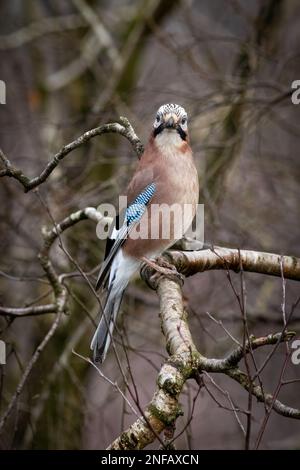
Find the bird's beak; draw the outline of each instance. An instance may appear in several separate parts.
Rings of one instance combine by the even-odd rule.
[[[175,129],[177,125],[178,119],[178,117],[173,113],[169,113],[164,116],[164,127],[168,129]]]

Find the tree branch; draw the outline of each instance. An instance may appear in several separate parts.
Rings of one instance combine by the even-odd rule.
[[[34,316],[46,314],[51,313],[56,313],[57,307],[55,304],[49,304],[45,305],[41,305],[28,307],[13,308],[15,307],[6,307],[0,306],[0,315],[7,316],[14,318],[24,317],[25,316]]]
[[[250,382],[248,376],[238,369],[237,365],[246,354],[255,349],[267,345],[290,341],[295,334],[287,331],[259,338],[250,337],[250,343],[246,342],[245,348],[238,347],[224,359],[207,358],[198,352],[191,335],[187,320],[187,313],[184,308],[181,287],[181,279],[168,279],[145,264],[140,272],[142,276],[152,288],[156,290],[160,301],[160,315],[162,330],[166,340],[166,346],[170,357],[162,366],[157,379],[157,386],[153,397],[145,410],[145,417],[140,417],[109,446],[107,450],[124,450],[141,449],[155,440],[156,435],[175,421],[182,413],[179,403],[179,396],[187,379],[196,378],[199,383],[199,376],[203,371],[210,372],[224,373],[240,383],[246,390],[251,392],[258,400],[269,404],[273,403],[274,410],[281,415],[293,418],[300,419],[300,410],[289,407],[276,400],[274,402],[272,394],[264,394],[260,386],[256,386]],[[185,269],[189,273],[186,262]]]
[[[155,440],[157,434],[161,433],[163,429],[173,423],[182,412],[178,402],[179,395],[186,380],[192,373],[193,356],[192,351],[197,355],[197,350],[192,340],[186,320],[186,314],[183,309],[182,294],[179,285],[174,281],[169,280],[159,276],[155,286],[160,300],[160,314],[163,331],[166,338],[167,346],[169,353],[173,354],[169,360],[164,363],[159,373],[157,380],[157,386],[152,400],[146,408],[144,413],[146,420],[141,416],[129,429],[125,431],[109,446],[108,450],[120,450],[141,449]],[[150,278],[147,278],[147,282],[151,282]],[[142,272],[143,277],[146,275]]]
[[[272,334],[260,338],[248,337],[248,341],[235,349],[223,359],[207,358],[198,351],[194,343],[187,321],[187,313],[184,308],[182,293],[182,278],[179,273],[190,276],[196,273],[214,269],[255,272],[289,279],[300,280],[300,259],[290,256],[281,256],[276,254],[216,247],[210,249],[190,252],[170,251],[164,255],[168,262],[175,266],[178,272],[170,276],[163,275],[148,265],[143,265],[141,272],[143,278],[158,294],[160,305],[160,319],[169,357],[162,366],[158,375],[156,389],[152,399],[141,416],[110,445],[108,449],[141,449],[155,440],[163,430],[175,424],[176,420],[182,413],[179,403],[179,397],[187,380],[195,378],[200,388],[202,383],[200,374],[204,372],[223,373],[239,383],[246,390],[271,409],[284,416],[300,419],[300,410],[289,407],[277,400],[276,394],[265,393],[260,384],[256,385],[254,379],[240,370],[237,366],[241,360],[258,348],[290,341],[295,333],[284,330],[280,333]],[[57,315],[51,327],[30,360],[0,422],[0,431],[14,408],[32,369],[46,345],[57,329],[61,315],[67,310],[68,293],[63,283],[63,277],[57,274],[49,256],[53,243],[62,232],[82,220],[87,219],[106,224],[112,222],[93,207],[87,207],[68,216],[62,222],[42,231],[44,242],[39,255],[40,263],[53,289],[54,303],[52,304],[20,308],[0,307],[0,314],[15,317],[55,312]],[[139,158],[144,148],[127,118],[120,118],[121,123],[106,124],[86,132],[72,142],[64,146],[50,161],[39,175],[31,179],[20,170],[13,166],[0,149],[0,158],[4,167],[0,172],[0,176],[8,176],[20,181],[26,193],[44,183],[60,162],[71,152],[96,136],[108,133],[116,133],[128,138]]]
[[[205,250],[186,252],[178,251],[170,251],[165,254],[168,261],[176,267],[178,271],[186,276],[190,276],[198,272],[221,269],[230,270],[238,273],[242,264],[243,271],[252,272],[281,277],[282,275],[287,279],[300,280],[300,259],[293,256],[282,256],[277,254],[254,251],[217,247],[213,247]],[[283,267],[283,273],[281,270],[281,263]]]
[[[78,14],[71,14],[69,15],[41,18],[37,21],[35,21],[26,26],[19,29],[7,35],[0,35],[0,50],[8,50],[20,47],[31,41],[47,34],[64,32],[65,31],[86,27],[87,25],[86,21]]]
[[[278,400],[274,398],[271,394],[263,392],[263,391],[260,385],[253,385],[249,380],[248,376],[238,368],[234,368],[226,371],[225,374],[233,379],[245,388],[249,392],[251,387],[251,393],[256,397],[258,401],[264,403],[268,405],[272,405],[274,411],[283,416],[290,418],[296,419],[300,419],[300,409],[293,408],[284,404]]]
[[[125,117],[119,117],[122,124],[118,123],[114,123],[106,124],[88,131],[83,134],[72,142],[62,147],[54,156],[39,175],[31,179],[24,174],[21,170],[13,166],[0,148],[0,159],[4,165],[4,169],[0,170],[0,177],[6,176],[14,178],[20,182],[23,186],[26,193],[27,192],[35,188],[47,180],[47,179],[53,171],[58,165],[60,161],[64,159],[67,155],[93,138],[100,135],[110,133],[117,133],[127,138],[132,145],[138,157],[140,157],[143,151],[143,146],[130,123]]]

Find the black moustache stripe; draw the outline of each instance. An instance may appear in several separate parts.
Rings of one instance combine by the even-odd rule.
[[[156,128],[154,128],[154,137],[155,137],[162,132],[165,127],[163,123],[162,123]]]
[[[179,125],[176,129],[178,133],[182,139],[183,140],[185,141],[187,137],[187,135],[185,131],[184,131]]]
[[[165,128],[164,122],[158,126],[158,127],[154,129],[153,133],[154,137],[155,137],[161,133]],[[182,139],[182,140],[186,140],[187,136],[186,132],[179,126],[175,128],[178,134],[179,134]]]

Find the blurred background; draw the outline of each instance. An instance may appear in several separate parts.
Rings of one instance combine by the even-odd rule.
[[[300,141],[299,106],[291,104],[291,83],[300,78],[300,3],[296,0],[227,0],[123,0],[34,0],[0,2],[0,79],[6,83],[6,105],[0,105],[0,146],[11,162],[31,177],[38,175],[57,151],[87,130],[126,116],[143,142],[147,142],[157,108],[168,101],[178,103],[188,110],[191,143],[200,177],[200,202],[205,203],[205,240],[217,245],[300,256],[299,192],[300,174],[299,145]],[[94,329],[92,318],[97,318],[97,305],[88,285],[56,243],[51,252],[51,258],[58,274],[76,272],[65,281],[70,294],[69,309],[35,365],[0,436],[1,448],[68,449],[103,449],[135,419],[122,397],[86,363],[72,353],[73,349],[85,356],[89,355],[89,342]],[[52,295],[37,257],[42,244],[41,228],[54,224],[36,192],[24,193],[20,183],[10,178],[0,178],[0,306],[21,307],[52,302]],[[106,202],[116,202],[118,193],[125,188],[137,160],[130,144],[122,136],[107,134],[93,139],[66,157],[38,190],[57,223],[76,210]],[[138,278],[130,284],[124,300],[119,328],[129,345],[128,352],[131,368],[128,376],[136,385],[141,406],[146,405],[153,395],[158,369],[167,355],[159,321],[157,296]],[[193,337],[201,352],[208,357],[223,357],[235,344],[206,312],[219,320],[239,339],[242,334],[242,322],[238,304],[224,271],[198,274],[186,280],[184,290]],[[208,380],[207,384],[215,400],[203,389],[192,409],[197,386],[192,382],[187,385],[181,398],[184,414],[177,422],[177,433],[186,428],[175,443],[179,449],[243,448],[244,436],[234,414],[218,404],[228,405],[227,397]],[[0,335],[7,345],[7,365],[1,366],[0,389],[0,415],[5,411],[32,355],[53,322],[53,314],[14,319],[0,315]],[[282,279],[246,273],[247,312],[251,333],[262,336],[282,329]],[[103,259],[104,242],[97,239],[95,223],[83,220],[62,235],[65,246],[84,272],[90,273]],[[259,448],[300,448],[300,423],[272,413]],[[278,349],[263,374],[265,390],[272,392],[277,383],[285,351],[284,347]],[[247,408],[248,393],[227,377],[213,376],[216,383],[229,393],[235,406]],[[282,387],[279,398],[289,405],[299,407],[300,383]],[[103,368],[104,373],[123,388],[123,380],[114,356],[110,354]],[[299,284],[288,280],[285,295],[287,313],[299,295]],[[264,406],[255,402],[252,435],[253,443],[264,418]],[[300,378],[300,367],[289,364],[286,378]],[[299,335],[299,306],[294,313],[292,328]],[[260,364],[268,352],[268,347],[256,355]],[[239,290],[241,277],[233,273],[232,280]],[[194,417],[186,427],[191,411]],[[95,282],[94,272],[88,277]]]

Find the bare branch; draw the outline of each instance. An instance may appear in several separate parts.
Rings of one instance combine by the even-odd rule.
[[[160,301],[160,314],[163,331],[166,338],[168,352],[172,355],[170,359],[164,363],[159,373],[157,381],[157,387],[153,397],[144,414],[148,421],[141,417],[127,430],[109,446],[109,449],[120,449],[124,450],[133,449],[141,449],[156,439],[153,430],[159,435],[165,427],[173,423],[182,412],[178,403],[178,398],[186,379],[191,375],[193,356],[191,349],[196,353],[196,348],[193,343],[186,321],[186,314],[183,308],[181,289],[177,283],[159,276],[156,286]]]
[[[93,207],[87,207],[74,213],[73,213],[68,216],[61,222],[57,224],[50,230],[43,228],[43,234],[45,238],[46,242],[44,246],[44,250],[48,251],[51,246],[57,237],[63,232],[67,229],[74,225],[83,220],[89,219],[97,223],[101,222],[104,225],[108,224],[109,226],[113,220],[109,217],[104,217],[102,213]]]
[[[7,316],[14,318],[17,318],[27,316],[34,316],[46,314],[51,313],[55,313],[58,307],[54,304],[46,304],[48,305],[43,305],[28,307],[12,308],[14,307],[6,307],[0,306],[0,315]]]
[[[246,341],[245,346],[240,346],[233,350],[228,356],[223,359],[214,360],[202,358],[202,365],[207,372],[224,372],[228,369],[235,367],[245,356],[245,355],[258,348],[263,346],[272,345],[276,345],[277,343],[290,341],[297,333],[291,331],[287,331],[283,333],[282,332],[271,334],[265,337],[255,338],[254,336],[250,336],[250,342]]]
[[[268,393],[264,393],[260,385],[255,386],[249,382],[248,376],[238,368],[229,369],[224,373],[236,381],[245,388],[248,392],[251,386],[251,393],[256,397],[258,401],[263,402],[272,407],[277,413],[281,415],[289,418],[300,419],[300,409],[293,408],[284,404],[278,400],[274,400],[274,396]]]
[[[17,48],[46,34],[55,33],[86,27],[86,21],[77,14],[71,14],[69,15],[41,18],[37,21],[33,22],[22,28],[7,35],[0,35],[0,50],[4,50]]]
[[[119,117],[122,124],[118,123],[110,123],[93,129],[86,132],[72,142],[62,147],[61,149],[46,166],[40,175],[31,179],[24,174],[21,170],[13,166],[0,148],[0,158],[4,166],[4,169],[0,170],[0,177],[7,176],[15,178],[17,180],[23,185],[25,192],[27,192],[35,188],[45,181],[57,166],[61,160],[62,160],[71,152],[84,144],[96,136],[108,133],[117,133],[127,138],[132,145],[139,158],[143,151],[143,146],[136,134],[133,128],[127,119],[123,117]]]
[[[293,256],[281,256],[277,254],[254,251],[246,250],[241,250],[219,247],[213,247],[213,250],[209,249],[198,251],[187,252],[175,251],[169,251],[166,255],[169,262],[175,265],[178,271],[187,276],[190,276],[198,272],[221,269],[230,270],[240,273],[240,263],[242,263],[243,271],[252,272],[281,277],[281,263],[283,266],[283,274],[286,279],[300,280],[300,259]]]
[[[250,381],[248,376],[237,368],[238,362],[249,352],[266,345],[275,344],[279,341],[288,341],[294,336],[293,332],[278,333],[260,338],[250,337],[250,343],[246,341],[245,346],[240,346],[224,359],[208,359],[198,352],[192,338],[187,321],[187,313],[184,309],[181,288],[181,278],[168,279],[158,272],[153,274],[152,267],[145,263],[141,271],[142,276],[152,288],[156,289],[160,302],[160,314],[162,330],[166,339],[166,346],[170,357],[162,366],[157,379],[157,387],[151,402],[147,405],[144,415],[147,419],[140,417],[109,446],[108,450],[118,450],[141,449],[155,440],[155,434],[159,434],[167,427],[174,423],[178,416],[182,413],[178,402],[179,396],[186,381],[191,378],[195,378],[200,372],[222,372],[237,381],[249,392],[261,401],[273,406],[274,410],[281,415],[300,419],[300,411],[289,407],[274,399],[272,395],[263,393],[261,386],[256,386]]]
[[[113,39],[109,32],[101,21],[99,17],[93,9],[83,0],[71,0],[81,14],[85,20],[91,27],[100,45],[104,48],[115,67],[118,67],[120,60],[119,54],[117,48],[115,47]]]
[[[0,420],[0,433],[2,432],[5,424],[7,420],[14,408],[17,402],[18,398],[23,390],[26,382],[33,368],[40,356],[42,352],[54,334],[59,324],[62,314],[64,310],[66,299],[66,291],[67,290],[63,289],[60,295],[57,299],[58,311],[55,319],[53,323],[48,332],[39,345],[36,350],[28,364],[23,374],[14,394],[11,399],[7,408]]]

